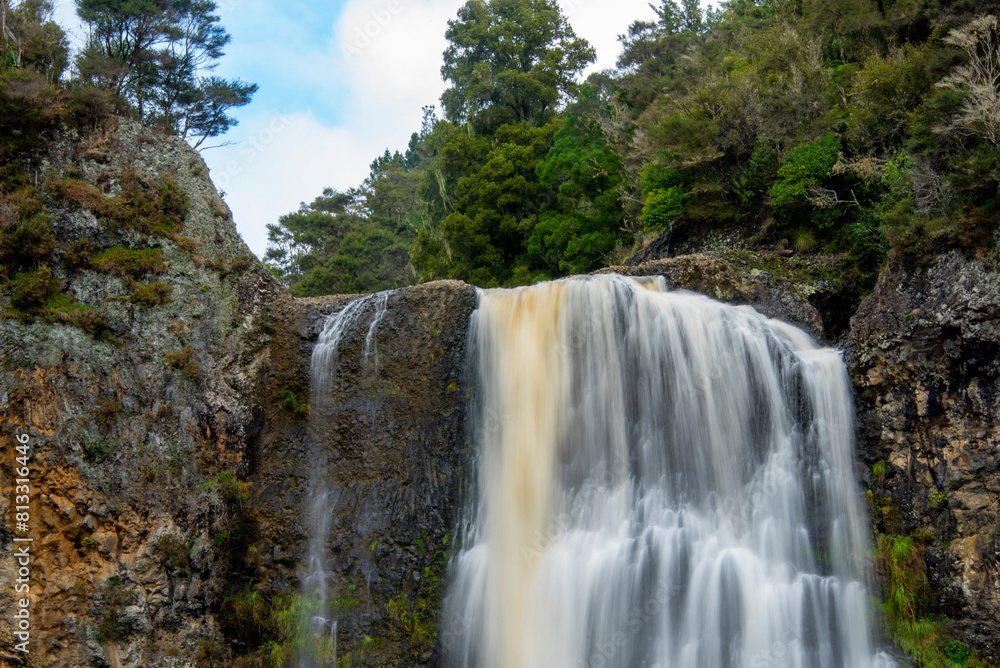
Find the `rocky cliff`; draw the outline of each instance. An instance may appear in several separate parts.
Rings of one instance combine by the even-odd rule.
[[[123,120],[116,129],[86,139],[66,132],[50,139],[42,160],[26,165],[34,184],[25,187],[53,232],[40,264],[12,268],[2,295],[0,329],[4,373],[0,380],[0,478],[2,482],[0,555],[0,666],[197,666],[287,664],[295,652],[298,579],[307,531],[302,519],[312,447],[318,439],[328,446],[335,498],[334,601],[340,620],[340,658],[379,666],[434,663],[437,608],[462,477],[464,330],[476,296],[469,285],[445,282],[395,292],[377,336],[378,362],[371,373],[358,356],[365,332],[349,331],[340,354],[341,372],[325,428],[311,431],[308,406],[310,354],[326,315],[350,298],[294,300],[244,246],[196,151]],[[30,545],[27,654],[14,617],[19,550]],[[24,527],[15,522],[18,437],[29,439],[29,507]],[[25,235],[32,223],[11,205],[3,242]],[[43,286],[41,298],[25,298],[27,284]]]
[[[117,129],[89,139],[65,133],[51,140],[44,159],[30,166],[35,186],[23,190],[37,201],[55,233],[41,269],[12,276],[2,298],[6,316],[0,320],[3,373],[0,377],[0,485],[5,491],[0,506],[5,519],[0,536],[0,665],[65,666],[189,665],[203,639],[218,632],[212,611],[225,591],[227,574],[219,562],[228,545],[218,536],[230,526],[264,421],[272,328],[267,311],[283,298],[282,288],[246,250],[198,155],[182,143],[151,135],[135,124],[122,122]],[[19,652],[12,634],[13,582],[17,575],[14,549],[30,544],[30,653]],[[13,524],[15,436],[30,438],[28,521],[20,529]],[[52,275],[41,299],[29,300],[21,289],[43,271]],[[183,212],[177,225],[160,224],[169,209]],[[15,222],[5,229],[6,242],[31,222]]]
[[[953,253],[941,256],[932,265],[907,272],[897,268],[886,270],[851,320],[849,363],[858,392],[859,456],[871,468],[864,471],[865,483],[874,490],[873,519],[883,533],[914,536],[920,544],[935,610],[947,616],[950,628],[991,662],[1000,660],[1000,470],[998,419],[1000,412],[1000,275],[985,263]]]
[[[27,165],[34,185],[24,186],[53,231],[45,253],[20,267],[13,261],[1,296],[0,481],[0,611],[16,609],[17,551],[30,544],[30,653],[18,651],[17,620],[9,613],[0,617],[0,666],[141,666],[284,665],[295,651],[298,582],[308,529],[302,520],[313,453],[318,444],[330,466],[333,514],[331,599],[339,619],[341,665],[436,665],[438,653],[437,616],[455,519],[466,479],[464,343],[466,323],[476,303],[475,289],[453,281],[393,291],[376,330],[363,318],[349,327],[339,353],[338,375],[322,421],[308,407],[310,356],[325,319],[353,297],[294,300],[246,250],[198,155],[185,145],[125,122],[99,137],[53,136],[43,158]],[[996,658],[1000,615],[997,542],[998,483],[995,427],[1000,278],[983,264],[950,254],[924,270],[886,272],[852,319],[835,258],[809,261],[732,251],[661,259],[608,271],[665,277],[669,285],[750,307],[842,343],[858,389],[862,483],[877,494],[872,513],[883,532],[919,536],[937,610],[949,616],[955,635]],[[29,438],[29,508],[24,528],[16,517],[17,436]],[[39,238],[23,208],[0,203],[3,240]],[[370,330],[377,352],[364,354]]]

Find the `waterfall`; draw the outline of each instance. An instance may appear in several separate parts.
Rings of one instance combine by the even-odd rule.
[[[302,600],[297,648],[297,668],[324,668],[328,665],[335,665],[337,620],[333,619],[329,604],[328,588],[332,570],[329,561],[328,545],[331,529],[331,516],[336,507],[329,484],[328,437],[326,430],[335,409],[334,397],[340,349],[346,337],[359,338],[353,330],[363,327],[366,316],[371,318],[364,332],[363,358],[366,368],[377,374],[378,362],[377,329],[385,314],[389,292],[380,292],[354,300],[327,318],[313,350],[310,367],[310,429],[312,448],[310,455],[309,488],[306,511],[309,533],[306,555],[300,574],[302,586]]]
[[[470,324],[469,351],[473,386],[470,429],[476,452],[474,490],[465,506],[440,640],[447,666],[470,668],[762,668],[871,668],[894,664],[872,646],[866,586],[867,529],[853,475],[853,408],[845,367],[837,351],[816,347],[803,332],[743,307],[727,306],[687,292],[667,292],[664,280],[601,276],[563,280],[520,289],[482,291]]]

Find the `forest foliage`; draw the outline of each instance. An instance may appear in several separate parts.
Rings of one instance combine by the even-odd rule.
[[[579,78],[595,56],[592,48],[576,34],[554,0],[469,0],[449,24],[441,74],[450,85],[442,97],[442,118],[430,107],[405,152],[380,156],[363,185],[344,194],[331,191],[270,227],[269,264],[299,294],[369,291],[440,278],[459,278],[481,286],[510,286],[584,272],[625,259],[661,232],[678,241],[728,236],[747,246],[787,253],[834,253],[846,258],[859,276],[870,280],[887,261],[913,266],[950,247],[992,258],[1000,206],[1000,41],[997,3],[956,0],[729,0],[707,11],[695,0],[662,0],[648,20],[636,20],[624,36],[616,68]]]

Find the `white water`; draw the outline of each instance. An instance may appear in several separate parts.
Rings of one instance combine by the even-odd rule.
[[[381,292],[356,299],[328,317],[313,350],[310,368],[310,429],[312,444],[309,487],[306,513],[309,529],[306,557],[300,575],[303,599],[307,603],[303,608],[305,618],[300,625],[303,635],[297,660],[297,668],[309,668],[335,664],[337,620],[333,619],[328,603],[331,568],[327,546],[331,530],[331,518],[335,509],[329,483],[327,428],[335,407],[333,401],[341,345],[354,329],[359,328],[366,317],[370,317],[370,322],[364,331],[365,339],[363,354],[366,365],[373,365],[376,373],[378,364],[377,329],[385,314],[389,293]],[[333,656],[328,656],[331,646]]]
[[[853,410],[846,371],[837,351],[818,348],[800,330],[762,317],[749,308],[733,308],[693,294],[666,292],[663,281],[604,276],[560,281],[523,289],[483,291],[469,328],[474,398],[470,418],[477,447],[477,488],[467,506],[440,638],[447,665],[466,668],[762,668],[869,668],[893,664],[874,650],[867,610],[865,568],[867,532],[853,476]]]

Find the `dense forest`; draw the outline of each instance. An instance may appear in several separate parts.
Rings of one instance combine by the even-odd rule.
[[[666,0],[655,7],[656,21],[635,21],[621,41],[617,68],[578,78],[596,55],[551,0],[470,0],[449,23],[442,75],[449,85],[438,109],[429,106],[407,149],[377,157],[364,184],[341,193],[330,190],[269,227],[268,265],[299,295],[370,291],[441,278],[457,278],[482,286],[513,286],[586,271],[625,260],[663,233],[674,242],[726,238],[748,247],[802,255],[820,252],[839,254],[864,283],[887,261],[910,265],[951,246],[982,254],[996,230],[1000,208],[1000,44],[995,3],[943,0],[731,0],[707,11],[695,0]]]

